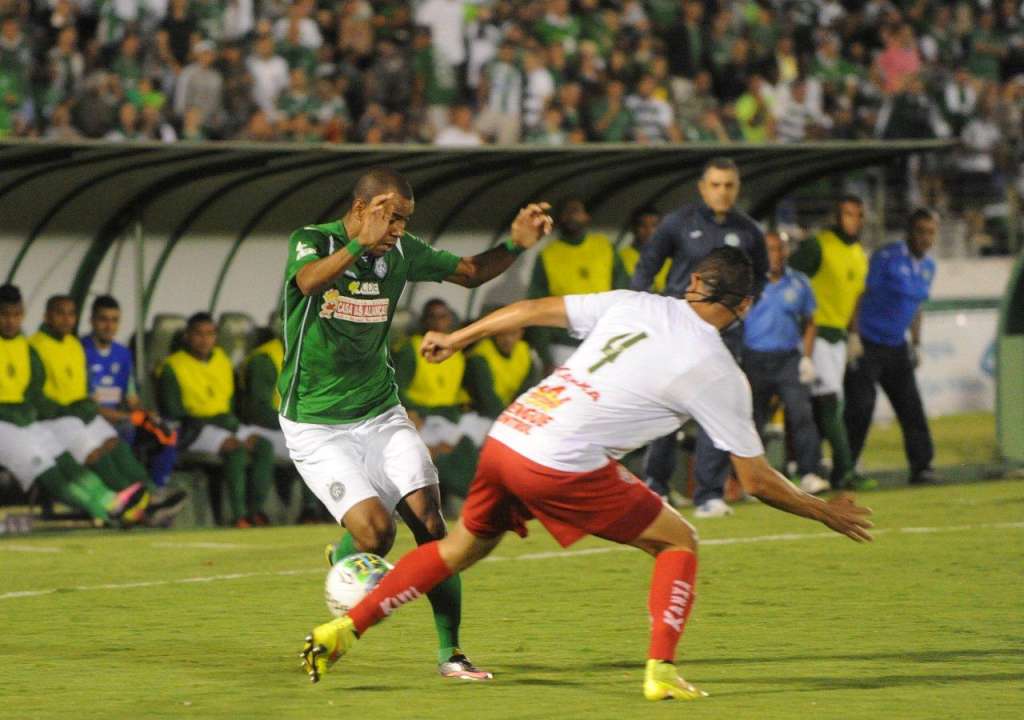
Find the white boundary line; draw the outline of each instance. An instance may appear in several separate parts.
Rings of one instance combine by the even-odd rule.
[[[185,584],[206,583],[258,577],[289,576],[325,573],[322,568],[315,569],[236,573],[163,580],[143,581],[75,586],[68,588],[57,588],[17,591],[0,594],[0,600],[45,596],[59,592],[113,590]],[[746,537],[710,539],[700,542],[701,546],[715,546],[839,538],[843,536],[830,532],[813,533],[791,533]],[[490,556],[484,561],[499,562],[517,560],[527,561],[583,557],[591,555],[633,550],[630,546],[615,545],[606,547],[530,553],[512,557],[506,556]],[[958,532],[985,529],[1024,529],[1024,522],[1000,522],[968,525],[958,525],[927,527],[879,528],[871,530],[874,535],[894,533],[909,534],[923,534],[945,532]],[[212,545],[219,548],[230,544],[224,543],[197,543],[190,545],[184,543],[180,545],[196,546]],[[49,552],[58,550],[33,547],[29,552]],[[258,546],[238,544],[240,548],[248,549]],[[166,543],[167,546],[178,546],[173,543]]]

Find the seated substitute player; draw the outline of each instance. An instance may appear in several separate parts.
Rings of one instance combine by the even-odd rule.
[[[43,325],[28,341],[40,356],[46,375],[42,397],[38,398],[37,408],[40,418],[64,444],[76,461],[95,471],[109,488],[120,491],[138,482],[152,490],[151,478],[113,427],[98,411],[97,404],[89,397],[85,353],[81,343],[74,333],[77,322],[77,308],[73,299],[65,294],[48,298]],[[147,491],[146,506],[150,500]]]
[[[406,178],[387,168],[368,169],[356,183],[350,209],[339,221],[297,229],[290,238],[284,290],[285,359],[278,385],[282,398],[280,421],[292,458],[307,484],[348,532],[331,551],[332,562],[359,551],[385,555],[393,545],[396,529],[392,514],[397,510],[419,544],[439,539],[448,532],[441,513],[437,472],[425,446],[400,403],[388,352],[388,331],[400,296],[408,281],[446,281],[473,288],[508,270],[517,256],[551,230],[546,203],[528,205],[520,211],[511,225],[511,237],[495,248],[468,258],[431,248],[404,229],[414,209],[413,191]],[[457,646],[461,615],[461,582],[456,574],[440,583],[429,593],[439,640],[439,671],[445,677],[478,680],[491,679],[491,673],[476,668]]]
[[[253,435],[258,435],[270,442],[273,447],[275,459],[291,463],[279,420],[280,395],[276,386],[283,362],[284,348],[281,339],[281,323],[279,313],[273,312],[268,324],[272,337],[254,348],[247,356],[238,370],[238,389],[235,403],[239,419],[243,424],[244,431],[240,431],[239,437],[244,440]],[[299,483],[302,493],[302,506],[298,523],[320,522],[322,513],[318,500],[304,483]]]
[[[159,371],[158,384],[158,401],[163,417],[182,423],[179,433],[179,449],[220,455],[224,461],[223,474],[227,485],[234,527],[245,528],[270,524],[262,510],[273,481],[273,448],[271,443],[241,423],[232,411],[234,392],[234,370],[226,353],[216,345],[217,326],[209,313],[197,312],[188,319],[184,336],[184,348],[168,356]],[[252,488],[251,494],[247,488],[247,474]]]
[[[143,408],[135,389],[133,356],[129,348],[116,341],[121,317],[120,305],[111,295],[100,295],[93,300],[90,317],[91,332],[80,339],[86,357],[89,394],[97,405],[98,413],[113,426],[120,436],[147,465],[153,485],[146,520],[152,526],[168,526],[183,508],[188,494],[180,489],[166,487],[177,457],[177,434],[155,414]]]
[[[425,544],[405,555],[368,596],[345,616],[314,628],[302,653],[307,670],[315,680],[367,630],[403,604],[485,557],[509,529],[526,536],[525,520],[535,516],[564,547],[589,534],[639,548],[656,557],[648,604],[652,627],[643,691],[646,699],[694,699],[704,695],[677,675],[674,652],[694,600],[696,532],[681,516],[614,459],[670,431],[690,415],[703,425],[718,447],[730,452],[736,474],[746,490],[774,507],[821,522],[857,541],[869,540],[867,511],[845,497],[832,504],[798,490],[768,465],[752,419],[750,389],[719,333],[743,316],[751,304],[754,287],[751,262],[744,252],[727,246],[716,249],[696,265],[684,299],[625,291],[518,302],[451,335],[429,335],[423,349],[436,362],[481,337],[532,324],[566,328],[585,340],[565,364],[511,405],[495,423],[481,456],[478,472],[457,527],[441,542]]]
[[[539,363],[535,362],[528,343],[523,339],[523,329],[517,328],[479,341],[470,350],[466,361],[465,384],[475,410],[489,418],[497,418],[511,402],[540,379]],[[499,309],[493,306],[490,311]]]
[[[134,483],[117,494],[105,486],[98,476],[74,460],[50,429],[37,421],[36,400],[42,393],[46,373],[38,354],[22,333],[24,307],[20,291],[15,285],[0,285],[0,463],[8,468],[26,493],[36,482],[54,499],[85,511],[92,517],[103,522],[116,522],[137,518],[142,509],[134,507],[146,498],[143,483]]]

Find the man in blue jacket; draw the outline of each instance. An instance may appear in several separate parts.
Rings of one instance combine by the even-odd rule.
[[[672,261],[664,294],[681,298],[688,287],[693,266],[715,248],[727,245],[740,248],[747,252],[753,262],[757,295],[763,287],[769,267],[763,234],[753,219],[735,208],[740,186],[740,175],[735,161],[719,156],[707,162],[698,185],[701,200],[666,215],[643,249],[632,279],[631,290],[649,290],[666,259]],[[721,517],[732,512],[723,499],[725,482],[729,469],[729,455],[716,448],[704,430],[699,429],[696,440],[696,490],[694,501],[697,517]],[[644,479],[654,491],[665,496],[675,462],[674,435],[657,440],[649,446]],[[737,358],[742,344],[742,328],[723,330],[723,340]]]
[[[844,414],[853,459],[855,463],[863,447],[871,423],[876,397],[876,383],[880,385],[892,404],[903,434],[905,451],[909,462],[911,484],[934,484],[940,480],[931,467],[934,449],[915,375],[920,356],[921,326],[921,305],[928,297],[935,273],[935,262],[928,254],[938,233],[938,219],[932,211],[918,208],[910,217],[906,241],[891,243],[875,251],[871,258],[865,291],[859,305],[857,321],[864,350],[862,356],[853,360],[848,366],[844,381],[846,404]]]

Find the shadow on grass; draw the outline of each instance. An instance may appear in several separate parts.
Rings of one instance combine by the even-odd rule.
[[[903,652],[790,655],[767,655],[763,657],[681,657],[678,662],[684,666],[707,665],[739,665],[818,661],[855,661],[898,660],[921,663],[939,663],[967,659],[1007,656],[1020,657],[1022,649],[1008,647],[996,649],[970,649]],[[599,666],[616,669],[622,666],[621,662],[615,661]]]
[[[918,686],[958,685],[965,683],[1002,683],[1024,680],[1024,673],[999,673],[934,675],[936,674],[912,675],[893,674],[874,676],[855,676],[771,677],[762,676],[752,677],[730,677],[728,682],[732,683],[754,685],[773,685],[778,687],[768,690],[758,690],[712,691],[717,697],[803,692],[816,692],[836,690],[872,690]]]

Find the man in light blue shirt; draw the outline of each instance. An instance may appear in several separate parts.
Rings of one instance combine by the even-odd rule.
[[[876,399],[876,383],[881,386],[891,403],[902,430],[905,450],[909,463],[911,484],[935,484],[940,480],[931,467],[934,449],[914,372],[919,362],[919,348],[921,336],[921,305],[928,297],[935,273],[935,262],[928,254],[938,233],[938,219],[932,211],[918,208],[910,217],[906,241],[890,243],[875,251],[871,258],[865,291],[861,298],[857,315],[857,323],[864,350],[862,356],[851,360],[843,383],[846,400],[844,416],[854,463],[862,450],[870,427]]]
[[[769,269],[762,294],[745,319],[743,368],[751,385],[755,426],[763,436],[764,427],[770,416],[772,398],[777,395],[782,401],[797,463],[801,489],[810,493],[819,493],[830,489],[830,483],[819,475],[821,457],[820,440],[814,420],[808,384],[814,380],[814,367],[811,357],[816,331],[813,318],[816,303],[808,278],[801,272],[787,266],[788,242],[785,236],[777,232],[765,233]]]

